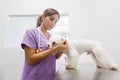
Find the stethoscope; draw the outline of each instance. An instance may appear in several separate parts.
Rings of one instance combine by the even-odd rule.
[[[40,35],[39,27],[37,28],[38,32],[37,38],[38,40],[38,44],[37,45],[38,49],[41,48],[42,48],[42,43]]]

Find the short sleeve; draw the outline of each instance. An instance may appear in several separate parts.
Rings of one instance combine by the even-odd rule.
[[[21,45],[22,49],[23,47],[23,50],[25,45],[31,48],[36,49],[37,47],[36,43],[37,45],[36,39],[35,35],[36,37],[36,35],[33,29],[30,29],[26,30],[26,31],[23,38]]]

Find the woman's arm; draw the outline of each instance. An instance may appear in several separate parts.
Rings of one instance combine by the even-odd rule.
[[[36,64],[47,57],[51,54],[55,52],[57,49],[57,47],[52,48],[44,51],[40,51],[36,53],[36,50],[28,47],[29,46],[25,46],[24,51],[25,49],[25,54],[28,64],[32,65]]]
[[[31,48],[27,46],[24,47],[25,54],[28,64],[32,65],[36,64],[47,57],[51,54],[57,51],[66,49],[67,45],[68,44],[62,44],[65,42],[61,42],[59,45],[55,46],[54,47],[44,51],[40,50],[42,51],[38,51],[36,54],[36,50]],[[58,55],[58,57],[59,57],[59,56]]]

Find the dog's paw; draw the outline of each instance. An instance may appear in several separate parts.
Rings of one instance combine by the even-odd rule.
[[[71,69],[71,70],[75,69],[75,66],[68,64],[67,66],[66,64],[66,69]]]
[[[110,70],[118,70],[118,65],[114,64],[112,64],[108,66]]]
[[[118,66],[114,66],[109,69],[111,70],[118,70]]]

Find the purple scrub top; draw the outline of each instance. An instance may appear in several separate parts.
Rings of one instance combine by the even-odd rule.
[[[25,59],[24,66],[21,78],[21,80],[54,80],[55,76],[55,67],[56,63],[55,60],[56,62],[55,54],[52,54],[50,55],[46,58],[37,64],[33,65],[29,65],[27,62],[26,57]],[[47,50],[48,48],[47,44],[48,40],[43,34],[40,30],[37,29],[39,28],[29,28],[31,29],[27,29],[23,38],[21,45],[21,46],[24,50],[24,46],[26,45],[31,48],[36,49],[39,47],[43,48],[41,49],[43,50]]]

